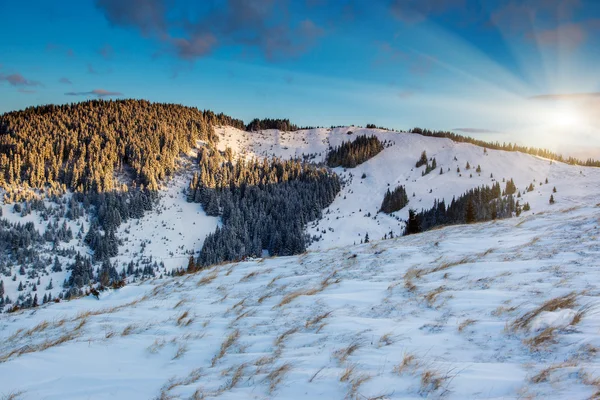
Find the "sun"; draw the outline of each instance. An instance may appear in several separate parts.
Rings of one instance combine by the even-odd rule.
[[[550,111],[549,116],[550,116],[549,120],[550,124],[557,127],[568,128],[576,128],[581,126],[583,122],[580,114],[574,109],[570,107],[558,107],[557,109]]]

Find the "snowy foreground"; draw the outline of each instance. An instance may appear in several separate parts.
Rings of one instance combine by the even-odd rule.
[[[267,259],[219,266],[194,275],[152,281],[101,294],[99,301],[92,297],[0,316],[0,396],[21,393],[16,399],[94,399],[307,398],[411,399],[445,397],[453,399],[584,399],[600,393],[600,318],[597,312],[600,280],[599,207],[592,201],[587,205],[476,225],[448,227],[418,235],[290,257]]]

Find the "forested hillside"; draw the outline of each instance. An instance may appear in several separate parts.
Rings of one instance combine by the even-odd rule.
[[[189,199],[201,203],[208,215],[222,216],[223,227],[207,237],[197,262],[201,267],[225,261],[237,261],[249,256],[259,257],[265,249],[272,255],[289,255],[305,252],[309,240],[303,231],[307,223],[320,217],[322,209],[330,204],[340,190],[339,178],[325,169],[297,160],[281,160],[277,158],[245,161],[240,158],[235,164],[231,160],[231,150],[225,151],[224,157],[217,150],[204,148],[199,152],[198,159],[200,173],[194,176],[190,184]]]
[[[127,100],[109,101],[95,100],[76,104],[42,106],[0,115],[0,186],[8,190],[14,185],[26,185],[36,188],[61,186],[80,192],[101,192],[119,189],[122,182],[133,182],[155,191],[161,179],[174,172],[176,158],[194,146],[197,140],[215,141],[213,124],[243,126],[243,122],[224,115],[173,104],[162,104],[139,100]]]

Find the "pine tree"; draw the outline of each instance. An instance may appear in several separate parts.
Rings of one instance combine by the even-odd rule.
[[[475,208],[473,203],[470,199],[467,204],[466,212],[465,217],[466,223],[469,224],[476,222]]]
[[[556,193],[557,191],[556,187],[553,187],[553,193]]]
[[[414,234],[421,232],[421,226],[418,215],[416,213],[413,209],[409,209],[409,216],[406,227],[405,228],[405,235]]]
[[[369,232],[365,233],[364,243],[369,243],[369,237],[368,233]]]
[[[480,165],[478,165],[476,169],[476,171],[477,173],[481,173],[482,171]]]
[[[549,204],[553,204],[555,203],[555,199],[554,199],[553,195],[551,195],[549,200]]]
[[[22,291],[24,290],[22,282],[20,281],[17,289],[18,291]]]

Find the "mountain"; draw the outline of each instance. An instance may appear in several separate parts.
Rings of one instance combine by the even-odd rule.
[[[0,185],[3,197],[0,212],[0,340],[6,344],[0,352],[0,396],[23,391],[22,398],[198,398],[211,397],[342,398],[509,398],[533,395],[550,398],[586,398],[596,393],[595,295],[597,217],[600,173],[594,161],[567,160],[549,151],[474,141],[454,134],[416,129],[406,132],[370,127],[299,128],[288,120],[257,119],[246,125],[233,117],[183,106],[125,100],[38,107],[0,116]]]

